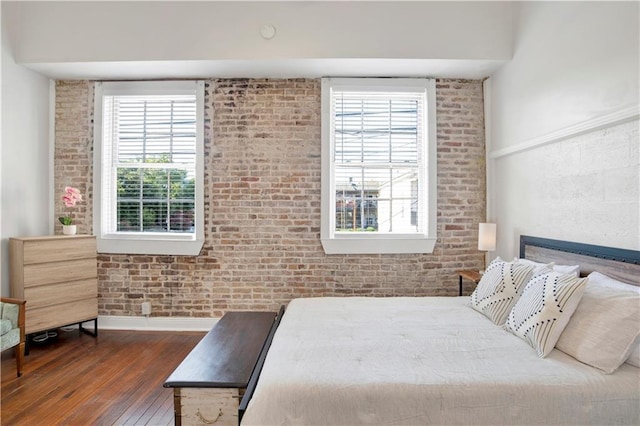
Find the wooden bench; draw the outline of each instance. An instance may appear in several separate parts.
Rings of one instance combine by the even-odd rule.
[[[230,425],[239,425],[239,405],[259,359],[263,362],[266,355],[266,350],[275,330],[277,313],[273,312],[229,312],[223,316],[174,371],[164,383],[164,387],[174,388],[175,425],[203,424]]]

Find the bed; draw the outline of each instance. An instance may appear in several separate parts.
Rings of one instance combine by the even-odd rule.
[[[555,424],[640,424],[640,368],[624,362],[610,375],[557,349],[541,358],[528,342],[492,322],[482,313],[469,307],[470,297],[443,297],[371,298],[351,297],[295,299],[291,302],[255,375],[256,388],[248,390],[243,402],[242,425],[280,425],[285,424],[324,425],[387,424],[391,425],[502,424],[508,425]],[[640,287],[640,252],[522,236],[520,257],[543,263],[551,261],[568,265],[578,262],[583,276],[595,270]]]

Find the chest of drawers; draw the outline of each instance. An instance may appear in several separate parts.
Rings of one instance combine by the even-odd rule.
[[[63,326],[97,319],[98,314],[97,297],[97,274],[96,241],[94,236],[83,235],[73,236],[54,236],[11,238],[9,242],[10,255],[10,284],[12,297],[26,300],[25,333],[32,334]]]

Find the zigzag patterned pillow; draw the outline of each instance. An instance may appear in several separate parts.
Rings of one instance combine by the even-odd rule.
[[[497,325],[503,325],[505,322],[510,311],[520,295],[522,289],[533,272],[534,266],[529,265],[516,262],[506,262],[499,258],[492,261],[486,270],[471,297],[470,306],[486,316]]]
[[[544,358],[551,352],[578,305],[582,297],[588,278],[579,278],[575,276],[553,272],[548,274],[536,276],[530,280],[524,289],[522,295],[509,314],[506,324],[505,329],[526,341],[535,349],[539,357]]]

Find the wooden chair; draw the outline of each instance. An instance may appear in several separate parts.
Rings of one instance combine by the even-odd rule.
[[[17,375],[19,378],[22,374],[22,368],[25,350],[25,309],[26,301],[24,300],[9,298],[0,298],[0,352],[15,346],[15,352],[17,368]]]

